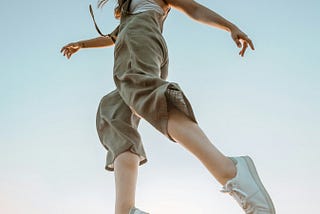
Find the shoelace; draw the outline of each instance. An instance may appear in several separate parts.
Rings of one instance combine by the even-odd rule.
[[[224,188],[220,191],[223,193],[229,193],[239,204],[245,211],[249,211],[247,210],[250,209],[250,206],[248,206],[247,199],[248,195],[240,189],[239,188],[237,184],[232,181],[228,181],[223,187]]]

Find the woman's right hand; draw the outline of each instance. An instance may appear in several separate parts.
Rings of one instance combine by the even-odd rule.
[[[240,50],[239,55],[243,57],[248,46],[249,45],[252,50],[255,50],[254,46],[250,38],[243,32],[238,28],[235,25],[234,27],[230,29],[232,38],[236,44],[238,48],[241,48],[241,52]]]
[[[63,47],[62,48],[60,52],[69,59],[70,59],[71,56],[79,50],[80,50],[81,46],[78,42],[74,42],[76,43],[70,43],[66,45]]]

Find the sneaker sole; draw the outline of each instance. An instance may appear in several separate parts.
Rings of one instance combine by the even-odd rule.
[[[271,209],[272,212],[269,214],[276,214],[275,209],[275,208],[271,199],[268,193],[263,185],[261,180],[260,179],[258,175],[258,173],[254,164],[253,160],[248,156],[242,156],[242,157],[245,161],[246,162],[249,169],[250,173],[253,177],[257,183],[257,185],[262,193],[265,195],[270,209]]]

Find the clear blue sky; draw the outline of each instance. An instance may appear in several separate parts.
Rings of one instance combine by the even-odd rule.
[[[279,213],[312,213],[320,208],[318,201],[320,188],[317,182],[320,178],[319,166],[320,138],[320,83],[319,38],[320,2],[315,0],[303,1],[217,1],[201,0],[201,2],[235,23],[252,38],[257,51],[249,51],[244,59],[239,57],[237,48],[227,33],[194,22],[185,16],[173,10],[166,21],[164,35],[169,46],[170,64],[169,80],[179,82],[192,104],[200,125],[217,146],[227,155],[250,155],[254,158],[265,185],[269,190]],[[113,49],[96,49],[80,51],[69,62],[58,52],[65,43],[98,36],[93,26],[88,10],[88,5],[96,1],[45,1],[31,0],[26,1],[3,1],[0,17],[1,34],[0,109],[0,213],[13,214],[22,214],[112,213],[114,197],[113,174],[104,170],[105,152],[98,139],[95,129],[95,115],[100,98],[114,88],[112,77]],[[154,214],[163,213],[168,207],[173,213],[196,214],[219,213],[237,214],[242,212],[230,197],[219,192],[220,186],[205,170],[196,159],[176,144],[172,143],[143,121],[140,129],[149,160],[148,164],[140,168],[137,205]],[[115,4],[111,1],[102,11],[96,10],[96,18],[104,32],[111,30],[117,25],[111,12]]]

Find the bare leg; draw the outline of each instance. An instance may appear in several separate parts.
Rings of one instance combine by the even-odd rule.
[[[121,154],[115,159],[114,163],[115,175],[116,193],[116,197],[115,214],[128,214],[130,210],[135,204],[135,194],[139,162],[139,156],[128,151]]]
[[[234,163],[228,158],[221,153],[210,141],[197,124],[190,120],[188,117],[178,110],[174,108],[169,112],[168,131],[171,137],[178,142],[197,157],[204,165],[213,176],[223,185],[230,179],[236,175],[236,169]]]

